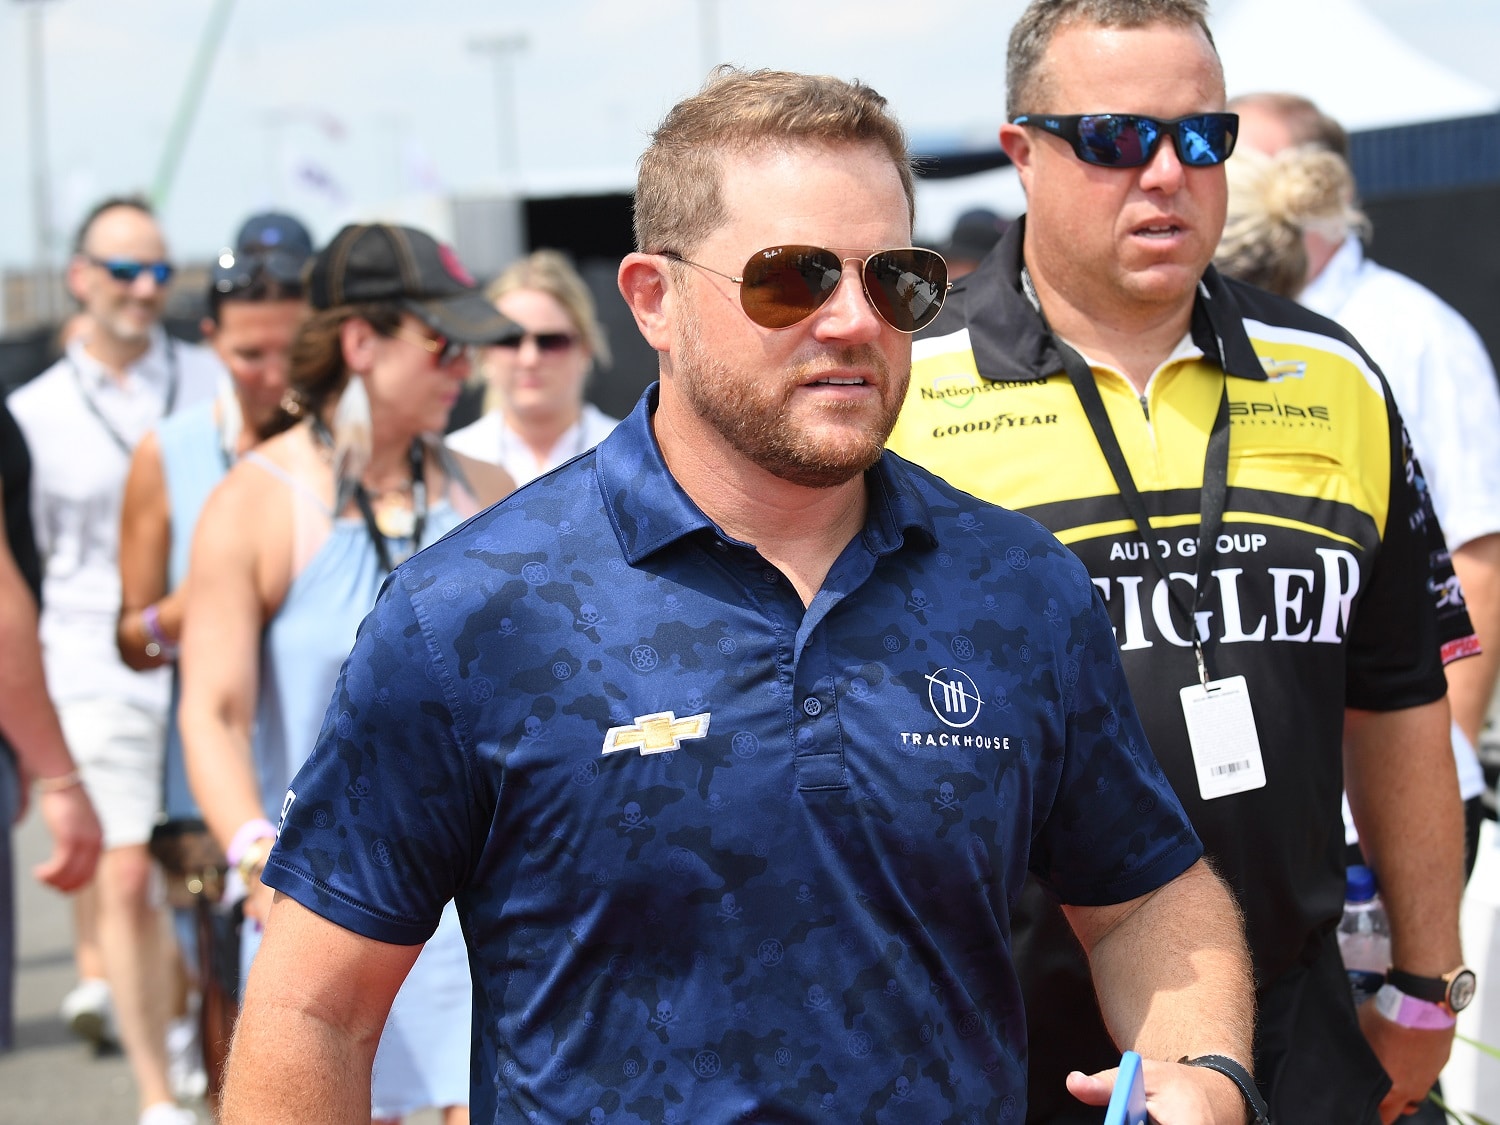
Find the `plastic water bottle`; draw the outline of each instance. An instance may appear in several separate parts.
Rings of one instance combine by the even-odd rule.
[[[1391,959],[1390,932],[1387,916],[1377,892],[1374,874],[1367,866],[1349,866],[1346,873],[1346,900],[1343,916],[1338,929],[1338,941],[1356,1006],[1373,996],[1385,982]]]

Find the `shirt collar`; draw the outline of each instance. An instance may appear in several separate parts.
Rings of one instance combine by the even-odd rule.
[[[718,528],[695,504],[668,470],[652,429],[651,418],[658,406],[658,383],[648,387],[628,417],[596,447],[595,462],[605,508],[627,562],[634,566],[665,546],[696,533],[721,534]],[[903,547],[909,532],[921,545],[935,546],[936,536],[932,515],[914,482],[911,465],[888,451],[864,476],[870,500],[862,537],[870,552],[881,556]]]
[[[172,374],[171,346],[163,328],[158,324],[151,328],[148,349],[133,363],[127,366],[123,374],[128,378],[136,377],[165,391]],[[85,341],[76,338],[66,347],[66,357],[91,388],[101,386],[109,377],[104,365],[87,351]]]
[[[1008,229],[1001,241],[974,272],[956,284],[954,294],[969,335],[978,373],[991,381],[1037,381],[1058,373],[1063,367],[1061,357],[1043,319],[1022,291],[1020,279],[1026,218],[1022,217]],[[1197,286],[1190,326],[1190,337],[1206,358],[1233,376],[1259,381],[1266,377],[1246,331],[1238,304],[1219,273],[1210,264]],[[956,327],[951,317],[939,322],[929,335]]]
[[[1350,234],[1316,277],[1297,296],[1298,303],[1321,315],[1336,319],[1358,284],[1359,277],[1365,262],[1363,248],[1358,236]]]

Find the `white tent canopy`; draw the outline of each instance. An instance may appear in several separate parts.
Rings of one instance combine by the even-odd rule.
[[[1262,91],[1292,92],[1308,97],[1351,132],[1425,121],[1481,115],[1500,110],[1500,94],[1421,54],[1354,0],[1225,0],[1221,15],[1210,18],[1230,95]]]

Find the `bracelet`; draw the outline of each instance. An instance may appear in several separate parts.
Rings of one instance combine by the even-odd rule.
[[[1378,991],[1374,999],[1377,1011],[1385,1018],[1403,1027],[1414,1029],[1443,1030],[1454,1028],[1457,1019],[1443,1005],[1411,996],[1390,984],[1385,984]]]
[[[55,777],[36,778],[32,781],[35,789],[44,794],[65,791],[83,784],[83,779],[80,771],[75,768],[66,773]]]
[[[159,609],[155,603],[145,607],[140,613],[143,630],[147,637],[147,642],[144,647],[145,654],[152,659],[159,657],[173,659],[177,654],[177,646],[167,638],[160,625]]]
[[[260,874],[275,843],[274,838],[262,837],[249,844],[240,857],[235,868],[248,893],[255,882],[259,881]]]
[[[1239,1089],[1247,1104],[1251,1125],[1270,1125],[1269,1110],[1253,1079],[1244,1066],[1228,1056],[1217,1054],[1210,1054],[1192,1058],[1184,1057],[1179,1060],[1181,1064],[1205,1068],[1218,1072],[1231,1080]]]

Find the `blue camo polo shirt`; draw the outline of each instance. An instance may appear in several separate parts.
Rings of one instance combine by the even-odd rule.
[[[601,446],[517,492],[401,566],[360,630],[312,758],[294,781],[265,881],[341,926],[383,942],[420,943],[433,932],[446,899],[457,899],[475,978],[472,1118],[477,1122],[1024,1121],[1025,1020],[1009,953],[1010,913],[1029,866],[1071,904],[1108,904],[1146,893],[1191,866],[1202,850],[1143,738],[1105,613],[1081,564],[1036,522],[977,500],[889,453],[867,475],[868,523],[837,559],[810,608],[750,544],[725,539],[669,475],[651,431],[655,389]]]

